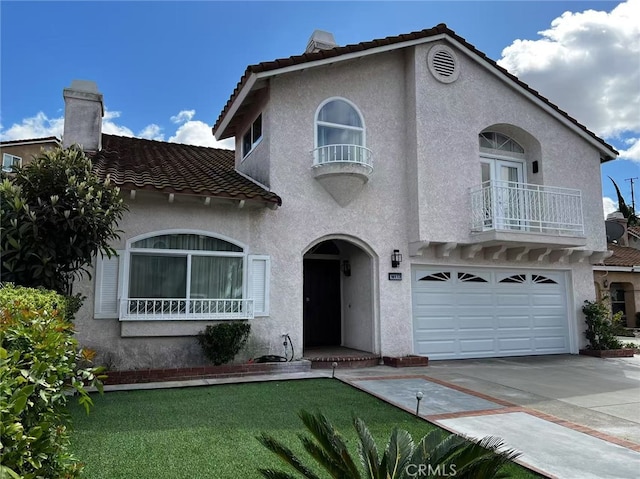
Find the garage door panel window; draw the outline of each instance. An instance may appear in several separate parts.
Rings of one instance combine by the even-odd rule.
[[[559,284],[554,280],[545,276],[539,275],[534,275],[536,274],[532,275],[532,282],[536,284]]]
[[[519,275],[514,275],[506,277],[498,281],[501,283],[512,284],[518,284],[525,283],[526,281],[526,275],[518,274]]]
[[[438,272],[436,273],[430,274],[420,278],[419,281],[428,281],[445,282],[450,280],[451,278],[451,273],[449,272]]]
[[[482,277],[472,273],[460,272],[458,274],[458,279],[461,283],[462,282],[488,283],[488,280]]]

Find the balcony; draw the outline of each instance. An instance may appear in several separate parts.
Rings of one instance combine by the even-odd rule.
[[[523,245],[542,245],[564,247],[585,246],[581,191],[580,190],[494,180],[485,182],[479,187],[470,189],[472,221],[472,238],[474,243],[500,243],[511,242]]]
[[[368,148],[359,145],[349,144],[335,144],[322,146],[313,150],[313,162],[312,169],[314,178],[321,184],[340,206],[345,207],[357,196],[368,181],[373,170],[372,153]]]
[[[121,301],[120,308],[120,321],[129,321],[202,320],[221,320],[254,319],[253,299],[194,299],[174,298],[168,299],[162,298],[129,298]]]

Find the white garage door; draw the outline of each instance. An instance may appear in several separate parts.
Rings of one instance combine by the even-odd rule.
[[[412,272],[412,289],[414,336],[414,353],[436,359],[474,358],[569,353],[570,349],[567,310],[567,297],[564,272],[517,270],[500,270],[436,267],[415,267]]]

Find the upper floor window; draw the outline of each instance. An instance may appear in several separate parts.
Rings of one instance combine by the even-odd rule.
[[[366,163],[370,163],[370,153],[365,147],[365,132],[364,123],[360,114],[354,105],[343,99],[333,99],[324,103],[319,109],[316,116],[316,163],[323,163],[335,161],[342,161]]]
[[[513,139],[501,133],[488,131],[480,133],[479,137],[480,147],[485,148],[502,151],[510,153],[524,154],[524,148]]]
[[[242,157],[245,158],[256,146],[262,138],[262,114],[260,114],[253,122],[249,128],[243,136],[242,141]]]
[[[3,153],[2,172],[12,172],[14,167],[20,166],[22,161],[21,157],[6,153]]]

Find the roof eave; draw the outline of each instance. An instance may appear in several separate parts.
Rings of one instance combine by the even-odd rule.
[[[217,128],[212,129],[212,132],[217,141],[223,140],[232,136],[231,134],[228,134],[227,129],[236,113],[253,88],[257,79],[257,75],[254,73],[250,73],[246,81],[223,118]]]
[[[282,205],[282,198],[273,192],[273,199],[269,199],[258,196],[251,197],[244,195],[237,195],[214,193],[209,193],[205,192],[201,193],[176,191],[172,189],[159,189],[147,186],[137,186],[131,183],[127,183],[123,185],[114,185],[119,188],[121,192],[142,191],[149,193],[154,193],[160,195],[167,195],[171,194],[176,196],[191,197],[206,199],[206,198],[236,201],[245,201],[263,205],[274,209]]]

